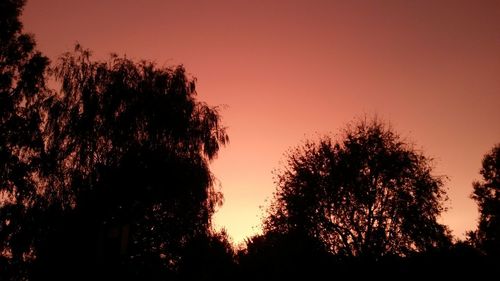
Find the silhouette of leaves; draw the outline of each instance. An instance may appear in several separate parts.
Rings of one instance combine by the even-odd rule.
[[[489,153],[484,156],[482,163],[482,167],[480,172],[483,177],[483,181],[477,181],[473,183],[474,190],[471,197],[478,203],[480,214],[478,229],[474,232],[469,233],[469,237],[472,243],[477,247],[486,253],[500,259],[500,144],[496,144]]]
[[[323,242],[326,248],[333,253],[346,256],[362,256],[374,258],[390,254],[407,255],[416,251],[425,251],[434,247],[444,246],[450,243],[446,227],[435,221],[443,209],[442,204],[445,194],[441,177],[433,176],[430,160],[401,140],[399,136],[380,121],[375,119],[371,121],[361,120],[347,127],[342,138],[337,140],[326,137],[317,142],[307,142],[289,153],[287,164],[277,178],[278,187],[264,227],[266,232],[297,232]]]
[[[89,239],[94,242],[82,249],[87,259],[102,263],[114,263],[129,268],[149,270],[150,264],[156,264],[165,270],[175,270],[183,247],[193,237],[209,232],[214,209],[221,201],[221,194],[215,191],[208,164],[217,154],[219,147],[227,142],[228,138],[217,110],[197,101],[194,81],[187,78],[183,67],[169,68],[157,68],[154,63],[143,61],[136,63],[128,59],[114,56],[107,62],[92,62],[90,52],[77,45],[74,53],[66,53],[53,71],[62,84],[61,92],[46,102],[45,106],[49,112],[44,133],[47,150],[45,162],[52,168],[48,173],[51,199],[60,204],[62,209],[72,209],[68,216],[61,218],[63,227],[54,231],[66,232],[73,222],[72,235],[76,241],[69,241],[67,245],[46,245],[47,260],[53,259],[54,248],[60,247],[61,255],[83,255],[78,252],[68,254],[67,246]],[[113,232],[116,242],[107,241],[96,249],[91,245],[97,245]],[[39,261],[43,263],[44,255],[40,255]],[[140,276],[144,271],[132,272]],[[107,246],[114,243],[118,245],[111,248]]]

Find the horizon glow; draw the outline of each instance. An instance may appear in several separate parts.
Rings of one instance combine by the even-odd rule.
[[[283,153],[307,139],[314,139],[323,134],[335,134],[350,121],[365,114],[375,114],[389,122],[399,134],[435,160],[435,174],[448,176],[448,209],[440,221],[449,226],[456,238],[464,238],[465,231],[476,229],[477,205],[470,198],[473,180],[480,180],[481,159],[500,139],[500,1],[394,1],[243,1],[166,1],[28,0],[22,19],[25,31],[34,34],[39,49],[54,62],[64,52],[72,50],[76,41],[93,51],[96,59],[106,58],[109,53],[126,54],[129,58],[154,60],[160,65],[183,64],[197,81],[198,98],[212,106],[227,105],[221,112],[231,140],[211,166],[226,200],[214,217],[215,227],[225,227],[236,245],[260,230],[261,219],[274,191],[273,170],[283,167]]]

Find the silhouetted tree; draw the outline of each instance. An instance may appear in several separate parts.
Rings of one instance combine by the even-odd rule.
[[[179,273],[180,280],[234,280],[238,278],[236,275],[236,263],[235,254],[231,243],[225,230],[217,232],[208,233],[204,235],[200,235],[191,240],[184,249],[181,257]]]
[[[19,16],[26,1],[0,1],[0,280],[14,280],[31,278],[84,279],[104,270],[105,277],[129,279],[150,277],[169,274],[177,269],[181,257],[193,238],[210,236],[212,213],[223,197],[215,191],[209,163],[228,139],[216,109],[196,100],[195,81],[186,77],[184,67],[159,68],[150,62],[136,62],[115,56],[106,62],[92,62],[89,52],[78,46],[75,52],[64,55],[53,73],[63,86],[60,92],[50,92],[45,85],[45,75],[49,60],[35,50],[34,38],[22,32]]]
[[[318,240],[303,236],[296,232],[281,233],[275,232],[268,232],[264,234],[251,237],[246,240],[246,247],[238,252],[238,262],[240,269],[240,275],[239,279],[246,280],[269,280],[274,279],[278,280],[311,279],[318,279],[332,273],[333,256],[325,250]]]
[[[25,274],[29,263],[35,256],[32,251],[33,243],[38,233],[35,220],[35,210],[45,203],[39,192],[36,182],[40,175],[39,166],[43,145],[40,127],[42,123],[42,117],[38,107],[48,92],[45,86],[44,74],[49,61],[40,52],[36,51],[33,37],[23,32],[21,23],[19,19],[25,1],[19,0],[1,0],[0,5],[0,276],[0,280],[21,279]]]
[[[441,177],[433,175],[430,160],[401,139],[397,134],[380,121],[375,119],[370,121],[362,120],[344,129],[342,138],[336,141],[326,136],[318,142],[307,142],[289,153],[287,164],[277,177],[277,189],[264,226],[265,232],[292,233],[299,233],[321,241],[329,251],[337,255],[375,258],[386,255],[404,255],[450,244],[447,228],[435,220],[443,209],[442,202],[446,199]]]
[[[500,144],[496,144],[489,153],[485,155],[482,161],[482,168],[480,172],[483,177],[483,181],[477,181],[473,183],[474,192],[473,190],[472,198],[478,203],[480,215],[478,229],[474,232],[469,232],[469,238],[475,246],[489,255],[500,259]]]
[[[108,272],[110,278],[117,278],[116,272],[121,272],[123,278],[147,278],[151,275],[158,277],[176,271],[183,247],[194,237],[206,234],[210,229],[213,210],[221,201],[221,194],[214,190],[213,177],[209,169],[209,161],[216,156],[220,146],[229,141],[217,110],[196,100],[195,81],[188,79],[182,66],[173,69],[156,67],[153,62],[136,62],[113,55],[108,62],[91,61],[90,52],[76,45],[75,53],[66,53],[53,71],[62,84],[61,92],[45,102],[48,114],[44,135],[47,151],[44,163],[48,172],[47,195],[61,204],[54,206],[52,223],[46,235],[47,240],[39,246],[39,272],[61,272],[60,266],[78,277],[92,274],[92,269]]]

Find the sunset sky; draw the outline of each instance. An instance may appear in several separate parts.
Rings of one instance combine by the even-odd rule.
[[[235,243],[240,243],[244,238],[260,231],[261,217],[274,192],[273,170],[283,166],[283,152],[307,139],[313,139],[323,134],[335,133],[356,117],[375,114],[391,122],[393,128],[435,160],[436,174],[448,176],[448,210],[440,220],[452,229],[455,236],[462,238],[466,230],[474,229],[478,215],[476,205],[469,197],[473,180],[478,179],[482,156],[500,141],[500,1],[457,0],[401,1],[242,1],[94,0],[28,0],[23,17],[25,31],[35,34],[39,49],[54,61],[64,52],[71,50],[76,42],[94,51],[95,58],[103,59],[110,53],[126,54],[129,58],[154,60],[160,65],[183,64],[191,75],[197,78],[198,98],[212,105],[227,105],[221,112],[230,137],[230,143],[213,163],[212,168],[225,198],[223,207],[215,214],[216,227],[225,227]]]

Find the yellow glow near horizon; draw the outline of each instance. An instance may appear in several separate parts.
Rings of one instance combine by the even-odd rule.
[[[500,1],[268,1],[91,1],[28,0],[23,19],[25,30],[34,34],[40,50],[54,60],[77,41],[101,58],[113,51],[137,59],[154,59],[160,64],[184,64],[187,70],[198,78],[199,99],[213,105],[225,104],[229,106],[222,113],[231,141],[211,167],[220,181],[226,202],[214,217],[215,226],[226,228],[236,244],[258,231],[262,212],[259,206],[266,206],[274,190],[272,170],[280,167],[283,153],[305,138],[315,138],[316,134],[334,133],[354,117],[367,113],[376,113],[393,124],[396,130],[411,140],[429,156],[436,158],[436,173],[448,175],[449,211],[443,215],[442,222],[450,226],[457,237],[463,237],[464,231],[476,228],[477,206],[469,197],[474,179],[478,179],[482,156],[500,141],[500,80],[497,76],[500,72]]]

